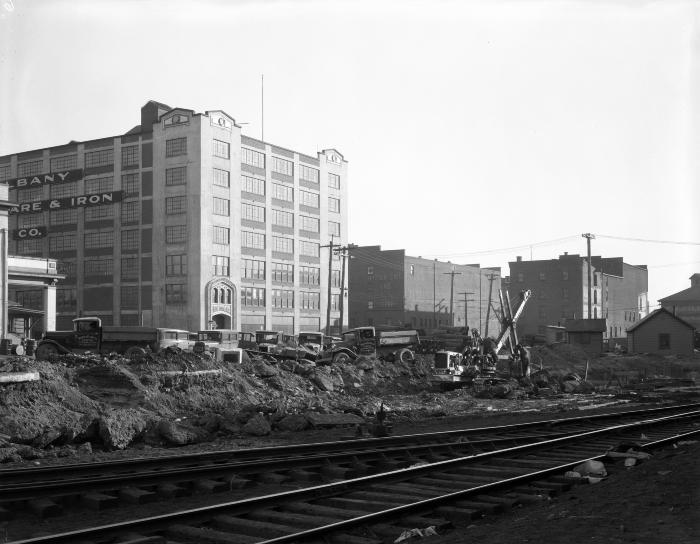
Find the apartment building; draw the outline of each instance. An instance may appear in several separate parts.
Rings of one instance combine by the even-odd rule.
[[[497,335],[501,329],[492,307],[498,307],[498,291],[501,286],[500,268],[482,268],[477,264],[464,265],[406,255],[404,250],[382,250],[380,246],[350,246],[350,256],[348,294],[350,311],[349,320],[350,327],[368,325],[394,325],[425,329],[468,326],[480,330],[481,334]]]
[[[58,259],[58,272],[66,276],[57,289],[57,328],[68,327],[74,315],[97,315],[106,324],[166,326],[194,330],[214,327],[244,330],[271,329],[292,332],[325,328],[328,297],[329,250],[323,248],[333,236],[335,243],[347,244],[348,163],[334,148],[308,155],[245,136],[233,118],[221,109],[202,113],[150,101],[141,108],[141,123],[124,134],[30,151],[0,157],[0,181],[9,185],[9,200],[18,204],[10,212],[10,254]],[[340,259],[331,259],[331,324],[339,322]],[[10,298],[30,308],[36,295],[29,290],[10,292]]]
[[[591,257],[591,312],[589,316],[588,283],[588,263],[586,257],[565,253],[556,259],[524,261],[519,257],[509,263],[510,275],[506,280],[511,298],[524,289],[532,290],[532,296],[519,321],[519,332],[524,335],[544,335],[548,326],[564,326],[567,320],[582,319],[606,319],[606,329],[603,335],[604,339],[624,338],[628,327],[649,313],[648,298],[648,273],[646,265],[632,265],[624,263],[622,257],[608,258],[597,256]]]

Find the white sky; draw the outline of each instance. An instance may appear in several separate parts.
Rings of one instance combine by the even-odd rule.
[[[700,242],[698,171],[700,164],[695,151],[700,143],[698,2],[436,1],[273,1],[1,0],[0,5],[0,155],[122,133],[139,123],[140,107],[149,99],[200,111],[222,109],[244,124],[244,134],[260,138],[260,75],[265,75],[265,141],[312,155],[322,148],[336,147],[350,163],[350,242],[381,245],[386,249],[405,248],[408,254],[504,268],[518,255],[530,259],[530,248],[492,251],[572,236],[564,242],[532,247],[534,259],[553,258],[564,251],[585,254],[584,232],[628,238]],[[700,268],[700,245],[653,244],[596,238],[592,253],[650,266],[650,301],[689,287],[688,277]]]

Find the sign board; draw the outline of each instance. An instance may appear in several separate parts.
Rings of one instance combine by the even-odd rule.
[[[327,162],[339,165],[343,164],[342,163],[342,157],[337,153],[332,151],[326,154],[326,158]]]
[[[29,227],[12,230],[13,239],[18,240],[33,238],[42,238],[46,236],[48,232],[47,227],[43,226],[39,226],[35,227]]]
[[[76,181],[83,178],[83,169],[71,169],[61,171],[41,174],[19,178],[15,178],[7,180],[9,188],[14,189],[42,186],[47,184],[66,183]]]
[[[91,194],[32,202],[23,202],[9,209],[9,214],[35,213],[52,210],[95,206],[115,203],[122,200],[123,192],[121,191],[108,192]]]
[[[224,129],[230,131],[232,130],[233,123],[229,118],[219,113],[213,112],[209,112],[210,118],[210,123],[212,126],[216,126]]]

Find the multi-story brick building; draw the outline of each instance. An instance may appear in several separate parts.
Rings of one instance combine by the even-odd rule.
[[[199,113],[150,101],[141,110],[141,123],[123,135],[0,156],[0,181],[10,184],[10,200],[19,203],[10,218],[11,254],[58,258],[60,272],[67,276],[57,291],[58,328],[67,327],[75,314],[98,315],[107,324],[167,326],[195,330],[212,326],[245,330],[269,328],[291,332],[326,327],[328,252],[321,247],[333,236],[338,243],[347,243],[347,163],[339,152],[328,148],[313,157],[242,135],[234,119],[221,110]],[[339,284],[332,287],[332,321],[338,321]],[[333,280],[340,277],[340,260],[333,260]]]
[[[676,316],[681,318],[693,326],[700,332],[700,273],[695,273],[690,277],[691,287],[658,300],[661,306]]]
[[[381,246],[351,246],[350,255],[348,294],[350,311],[349,320],[350,327],[368,325],[399,325],[425,329],[452,327],[464,327],[466,322],[470,328],[478,328],[482,334],[496,335],[500,329],[495,313],[489,308],[489,292],[494,305],[498,307],[498,291],[501,285],[500,268],[482,268],[478,265],[461,265],[405,255],[405,250],[381,250]],[[453,309],[450,314],[450,298],[452,291]]]
[[[612,258],[592,257],[591,316],[588,312],[588,259],[577,254],[570,255],[566,253],[557,259],[545,260],[523,261],[521,257],[510,263],[510,276],[506,279],[511,298],[525,288],[532,290],[532,296],[519,321],[519,332],[524,335],[544,335],[547,325],[563,326],[567,319],[606,319],[606,330],[603,336],[607,339],[625,337],[627,328],[649,312],[647,297],[648,285],[648,273],[645,265],[637,266],[624,263],[621,257]]]

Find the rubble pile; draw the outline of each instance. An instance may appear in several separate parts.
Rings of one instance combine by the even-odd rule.
[[[276,363],[254,356],[244,356],[240,363],[219,362],[212,358],[174,350],[133,361],[117,355],[61,355],[44,362],[20,356],[0,361],[0,373],[34,372],[41,377],[37,381],[0,384],[0,462],[67,456],[99,450],[119,450],[134,446],[167,447],[201,443],[224,437],[259,437],[275,432],[294,432],[317,426],[334,417],[351,425],[376,416],[381,405],[394,421],[414,421],[481,412],[556,409],[555,403],[569,402],[572,395],[588,395],[596,390],[590,377],[606,377],[612,368],[624,364],[609,356],[590,361],[566,347],[536,349],[530,377],[519,380],[504,378],[446,392],[436,392],[433,381],[433,355],[419,355],[411,362],[390,362],[362,357],[346,363],[321,366],[306,360],[287,360]],[[589,381],[582,379],[587,369]],[[668,360],[658,364],[668,366]]]
[[[37,382],[6,384],[0,391],[0,462],[43,457],[48,447],[56,455],[69,455],[83,443],[83,451],[97,447],[108,450],[123,449],[136,442],[162,446],[176,446],[197,443],[217,436],[241,433],[253,436],[265,436],[273,430],[296,431],[309,427],[308,413],[332,413],[355,412],[361,417],[374,412],[381,402],[380,396],[394,392],[413,393],[429,387],[430,361],[422,357],[411,365],[363,359],[334,366],[316,366],[313,362],[288,360],[274,365],[261,358],[247,357],[238,365],[217,362],[210,357],[172,350],[161,355],[149,355],[136,362],[114,354],[108,356],[71,354],[53,357],[51,361],[38,361],[22,356],[3,361],[0,371],[11,372],[35,371],[42,377]]]

